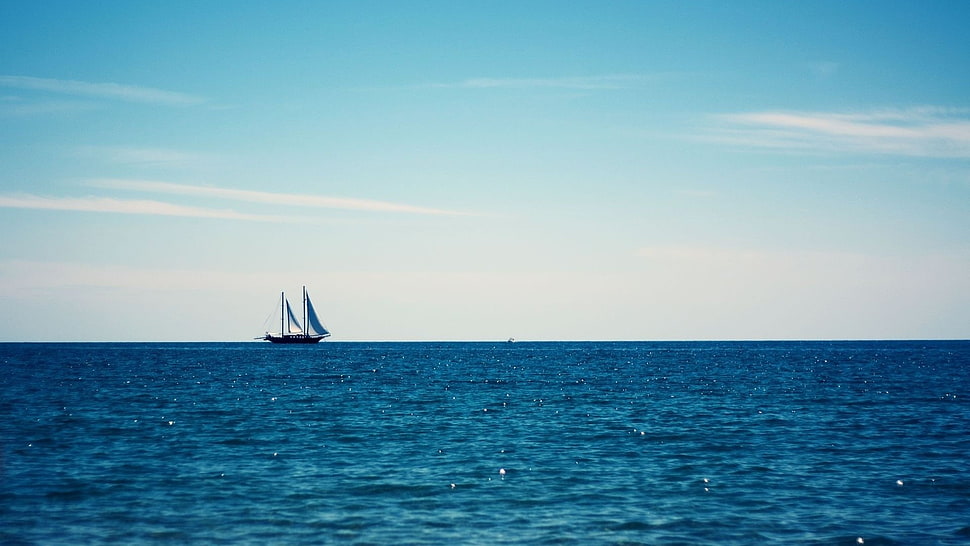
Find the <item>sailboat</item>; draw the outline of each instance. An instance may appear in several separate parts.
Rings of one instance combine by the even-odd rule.
[[[279,332],[266,332],[262,338],[257,338],[276,344],[309,344],[316,343],[331,335],[318,318],[307,292],[305,285],[303,289],[302,324],[286,298],[285,293],[281,291],[279,311],[281,312],[279,327]],[[301,324],[306,325],[305,329]]]

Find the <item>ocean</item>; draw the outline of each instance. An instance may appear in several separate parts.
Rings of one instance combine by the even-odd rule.
[[[323,343],[313,346],[281,346],[259,343],[0,343],[0,544],[769,544],[970,544],[970,341],[865,342],[683,342]]]

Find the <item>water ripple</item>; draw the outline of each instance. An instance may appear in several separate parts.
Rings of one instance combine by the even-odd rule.
[[[251,344],[0,344],[0,439],[0,542],[14,544],[264,543],[663,544],[962,544],[970,535],[970,471],[966,469],[970,415],[970,342],[785,342],[781,343],[704,343],[326,344],[312,349]]]

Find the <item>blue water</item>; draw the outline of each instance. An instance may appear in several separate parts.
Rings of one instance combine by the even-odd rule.
[[[258,544],[343,543],[366,544],[768,544],[970,544],[970,342],[571,343],[324,343],[318,346],[275,346],[267,344],[0,344],[0,543],[15,544]]]

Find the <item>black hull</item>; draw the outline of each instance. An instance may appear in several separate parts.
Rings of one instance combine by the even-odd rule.
[[[321,336],[307,336],[303,335],[281,336],[275,336],[267,335],[262,339],[269,341],[274,344],[314,344],[319,342],[325,337]]]

